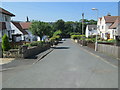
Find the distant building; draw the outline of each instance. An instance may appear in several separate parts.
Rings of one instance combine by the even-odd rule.
[[[97,25],[87,25],[85,34],[87,38],[89,36],[98,34],[97,29]]]

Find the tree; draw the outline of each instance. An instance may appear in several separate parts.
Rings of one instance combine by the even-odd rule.
[[[60,37],[62,33],[61,30],[56,30],[58,31],[54,32],[53,37],[59,35]]]
[[[71,34],[70,33],[74,32],[74,26],[75,26],[74,22],[70,21],[66,22],[65,23],[65,32],[67,36]]]
[[[52,30],[52,28],[50,24],[44,22],[38,21],[33,21],[30,27],[30,31],[33,32],[31,33],[38,36],[42,39],[43,36],[46,35],[51,36]]]
[[[2,38],[2,47],[3,51],[8,51],[10,49],[10,45],[8,37],[5,33],[4,36]]]
[[[58,30],[64,31],[65,27],[65,22],[61,19],[59,20],[54,23],[54,27],[55,31]]]

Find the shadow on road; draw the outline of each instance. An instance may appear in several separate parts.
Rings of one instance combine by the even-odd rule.
[[[69,49],[71,47],[52,47],[55,49]]]

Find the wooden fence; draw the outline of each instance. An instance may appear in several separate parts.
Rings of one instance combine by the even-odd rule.
[[[101,52],[105,53],[109,55],[111,55],[115,57],[120,59],[120,47],[111,45],[102,44],[98,44],[98,51]]]

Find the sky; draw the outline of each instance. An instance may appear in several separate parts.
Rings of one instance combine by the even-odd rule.
[[[53,22],[58,20],[59,19],[63,19],[65,21],[80,21],[78,20],[82,19],[82,13],[84,13],[86,19],[97,19],[97,12],[90,9],[95,8],[97,8],[99,12],[98,16],[100,17],[105,16],[109,13],[113,16],[117,16],[118,14],[118,3],[116,2],[2,2],[2,6],[1,7],[7,10],[16,15],[16,16],[12,18],[12,20],[19,21],[26,21],[26,16],[28,16],[30,20],[38,20],[48,22]]]

